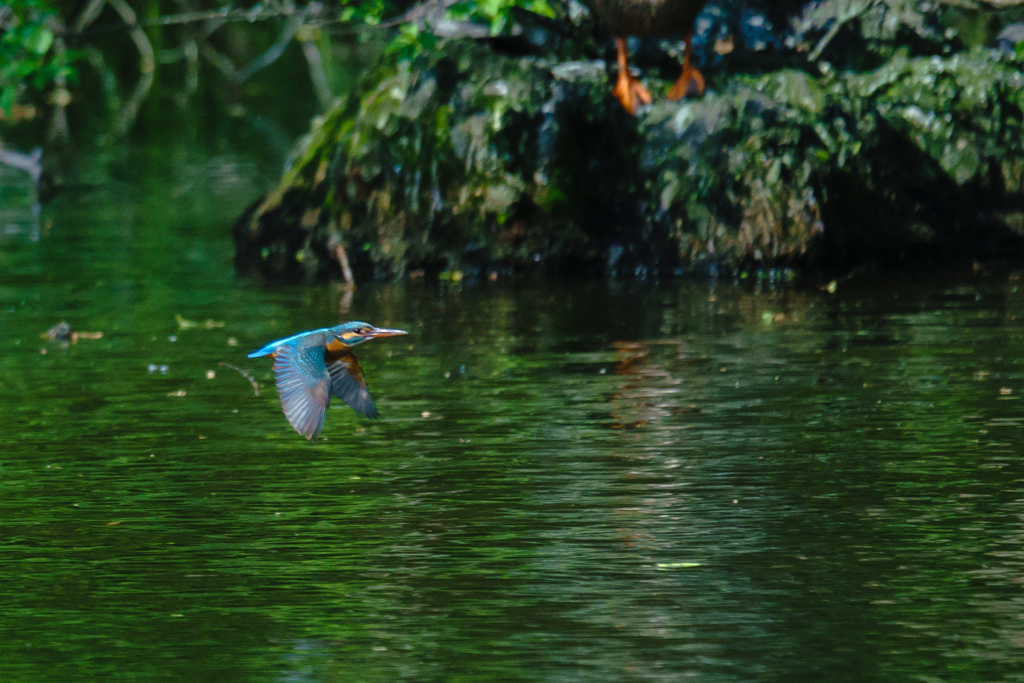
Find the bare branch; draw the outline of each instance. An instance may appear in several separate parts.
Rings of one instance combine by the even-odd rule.
[[[880,0],[846,0],[846,3],[832,3],[827,10],[823,7],[815,8],[815,12],[824,11],[830,13],[835,12],[830,28],[818,42],[815,47],[808,55],[808,59],[812,61],[816,60],[842,27],[852,20],[859,17],[878,4]]]
[[[193,94],[198,91],[199,73],[199,55],[197,43],[196,39],[189,39],[184,45],[184,53],[187,65],[186,78],[186,93]]]
[[[276,61],[285,51],[301,24],[301,15],[290,18],[278,39],[271,47],[245,67],[236,73],[234,79],[236,83],[240,84],[259,71]]]
[[[207,35],[226,23],[243,21],[250,23],[294,16],[299,10],[293,7],[285,7],[278,9],[268,9],[257,6],[247,10],[233,10],[227,7],[213,11],[196,11],[142,20],[126,26],[121,23],[94,27],[84,30],[97,17],[83,13],[76,25],[82,27],[68,32],[83,36],[111,32],[140,27],[144,28],[202,23],[206,22],[213,27],[207,29]],[[307,15],[307,22],[318,26],[341,25],[331,33],[354,34],[390,28],[416,19],[418,15],[404,14],[376,24],[360,24],[349,21],[322,19],[312,16],[314,13],[307,9],[301,11]],[[91,0],[90,9],[93,4],[97,4],[96,15],[101,11],[105,0]]]
[[[233,10],[228,7],[213,11],[196,11],[164,16],[140,21],[136,20],[127,26],[128,29],[190,24],[208,22],[215,22],[218,27],[226,22],[239,21],[253,22],[280,18],[294,14],[294,9],[267,10],[258,6],[248,10]],[[120,24],[99,26],[84,30],[87,25],[93,21],[102,9],[105,0],[91,0],[91,4],[86,9],[91,10],[93,5],[98,5],[94,15],[84,13],[75,26],[82,25],[73,32],[81,35],[88,35],[122,30],[127,27]]]
[[[94,45],[87,45],[80,49],[84,51],[87,60],[97,72],[100,78],[102,90],[105,96],[108,109],[115,110],[120,107],[121,101],[118,91],[116,77],[112,70],[107,68],[102,54]]]
[[[79,16],[73,27],[73,33],[80,33],[83,29],[94,21],[100,14],[105,4],[105,0],[90,0]]]
[[[140,69],[142,73],[151,73],[155,67],[154,51],[147,37],[138,24],[135,13],[124,0],[107,0],[112,8],[118,13],[129,28],[132,39],[140,53]]]
[[[185,58],[185,47],[186,43],[183,43],[176,48],[160,50],[157,56],[157,60],[162,64],[170,64],[178,62]]]
[[[204,39],[199,44],[199,50],[203,57],[204,57],[224,75],[226,79],[232,81],[236,80],[237,71],[233,63],[225,56],[221,54]]]
[[[309,67],[310,75],[322,108],[325,110],[329,108],[333,101],[333,97],[323,65],[321,54],[314,41],[310,38],[304,39],[300,34],[300,42]]]
[[[49,140],[57,140],[66,141],[71,137],[67,118],[66,109],[71,100],[70,94],[66,89],[66,78],[59,73],[54,80],[55,87],[51,96],[51,101],[54,105],[50,128],[47,135]],[[66,54],[66,45],[64,39],[60,36],[66,27],[58,16],[52,16],[48,21],[49,27],[54,33],[56,37],[53,44],[54,55],[60,56]]]
[[[825,48],[837,34],[842,27],[847,23],[848,19],[838,19],[833,22],[831,26],[824,36],[820,39],[813,50],[808,54],[808,60],[812,61],[817,60],[820,55]]]
[[[970,9],[1003,10],[1024,5],[1024,0],[940,0],[943,4]]]
[[[335,248],[336,256],[339,260],[346,283],[351,285],[354,284],[354,276],[343,244],[339,242]]]
[[[107,0],[111,6],[131,28],[130,34],[140,53],[140,77],[132,94],[119,113],[117,119],[116,130],[122,134],[128,130],[136,117],[141,103],[148,93],[154,80],[155,61],[153,48],[144,32],[137,24],[136,15],[124,0]]]

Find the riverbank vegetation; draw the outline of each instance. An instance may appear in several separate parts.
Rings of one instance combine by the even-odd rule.
[[[635,119],[622,112],[607,91],[615,69],[606,62],[608,31],[581,5],[550,22],[520,12],[501,38],[445,39],[409,58],[386,59],[363,80],[363,88],[316,120],[279,184],[235,225],[241,257],[270,272],[304,269],[312,273],[348,260],[385,276],[420,270],[462,274],[537,267],[601,272],[668,273],[728,266],[845,269],[867,261],[891,263],[1023,256],[1022,61],[1016,50],[969,43],[953,25],[949,6],[898,2],[849,3],[836,1],[771,13],[751,5],[710,8],[698,24],[710,90],[703,99],[668,104],[661,96]],[[674,80],[679,43],[663,40],[639,46],[640,74],[652,92],[664,94]]]
[[[1024,17],[1015,1],[831,0],[815,3],[710,3],[698,20],[693,53],[710,86],[705,97],[670,104],[663,96],[678,73],[679,35],[631,42],[632,60],[656,101],[630,118],[609,95],[616,69],[610,33],[583,3],[548,0],[505,0],[483,3],[269,3],[250,8],[92,0],[82,6],[23,4],[5,16],[4,50],[17,49],[22,71],[1,81],[8,128],[17,109],[49,117],[49,139],[67,138],[66,108],[95,89],[104,93],[113,136],[128,132],[158,79],[182,107],[193,106],[201,77],[242,93],[245,83],[288,51],[299,49],[322,112],[291,154],[279,184],[254,203],[234,226],[240,262],[268,273],[342,273],[348,278],[434,272],[447,276],[537,268],[602,273],[674,273],[722,267],[844,269],[868,261],[883,263],[1024,256],[1023,49],[1005,27]],[[83,84],[72,89],[75,65]],[[351,59],[339,65],[339,45]]]

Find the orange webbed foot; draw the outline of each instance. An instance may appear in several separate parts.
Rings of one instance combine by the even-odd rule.
[[[682,74],[670,90],[667,97],[672,101],[676,101],[688,96],[697,97],[702,96],[705,90],[705,81],[703,75],[696,68],[686,65],[683,69]]]
[[[624,38],[616,37],[615,41],[617,54],[618,72],[618,78],[613,93],[628,113],[634,116],[640,103],[649,104],[652,99],[646,88],[635,78],[629,73],[626,42]]]
[[[628,113],[634,116],[640,104],[649,104],[652,100],[650,93],[640,81],[632,76],[627,72],[620,71],[613,93]]]

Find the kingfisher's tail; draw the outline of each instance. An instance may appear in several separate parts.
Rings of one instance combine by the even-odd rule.
[[[272,354],[276,349],[278,343],[273,343],[262,348],[256,351],[247,354],[247,358],[254,358],[266,356]]]

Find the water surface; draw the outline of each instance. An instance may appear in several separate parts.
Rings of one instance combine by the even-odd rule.
[[[1024,669],[1024,469],[1021,465],[1024,305],[1018,274],[1010,271],[861,277],[841,284],[837,293],[740,281],[633,283],[520,280],[432,283],[417,280],[362,285],[350,296],[338,284],[279,285],[234,272],[228,224],[277,171],[276,165],[242,153],[181,145],[103,155],[82,164],[81,179],[41,212],[8,213],[0,249],[0,672],[2,680],[415,681],[753,681],[1021,680]],[[269,340],[347,319],[409,329],[411,336],[366,344],[359,354],[383,419],[367,422],[342,405],[331,406],[321,442],[313,446],[291,430],[280,411],[268,361],[244,358]],[[39,336],[60,320],[104,336],[61,345]],[[254,373],[261,395],[239,374],[225,362]]]

